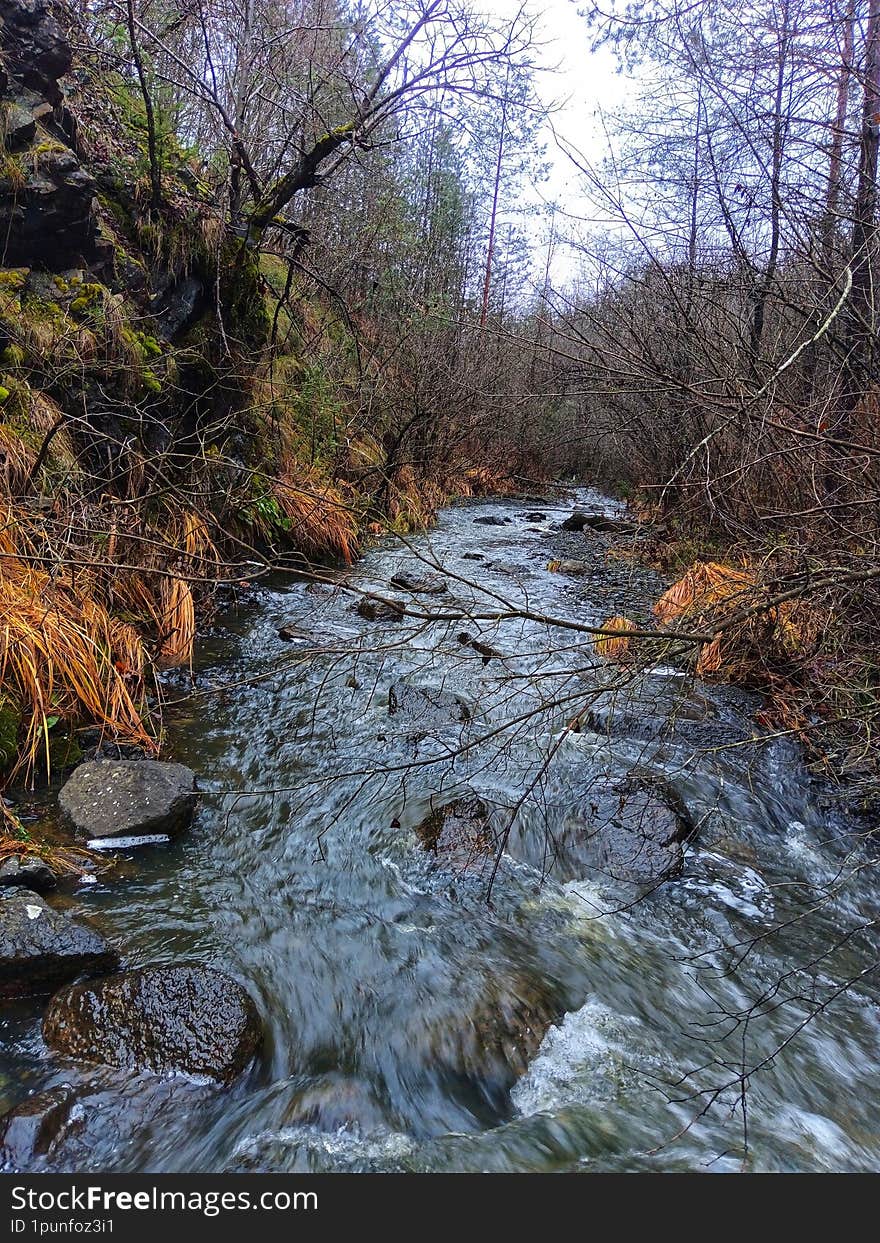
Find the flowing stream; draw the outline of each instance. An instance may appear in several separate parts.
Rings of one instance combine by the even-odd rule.
[[[396,1170],[463,1171],[717,1170],[865,1170],[880,1165],[876,955],[877,871],[786,738],[751,744],[754,705],[744,695],[696,685],[672,668],[635,677],[593,658],[585,636],[531,619],[370,622],[355,612],[350,594],[302,581],[263,591],[224,617],[199,650],[193,694],[169,688],[169,754],[196,770],[204,796],[194,826],[172,844],[128,853],[123,875],[79,888],[65,899],[72,912],[93,919],[131,965],[196,961],[223,968],[249,989],[265,1023],[265,1044],[253,1069],[226,1091],[180,1078],[116,1077],[53,1060],[40,1042],[38,1003],[18,1003],[4,1015],[0,1081],[7,1103],[59,1082],[81,1084],[84,1142],[67,1158],[78,1170]],[[451,597],[471,615],[497,611],[500,599],[525,604],[532,613],[601,621],[605,610],[590,604],[590,583],[546,572],[551,531],[573,506],[495,501],[446,510],[435,530],[406,544],[388,540],[336,577],[363,591],[382,590],[401,567],[423,574],[432,560],[449,572]],[[554,874],[551,844],[591,799],[634,768],[668,779],[700,826],[681,875],[642,895],[598,872]],[[462,869],[422,848],[414,829],[434,808],[473,793],[517,826],[486,903],[487,867]],[[389,709],[403,686],[455,692],[468,720]],[[594,713],[579,733],[564,729],[589,696]],[[448,597],[416,596],[426,614],[451,607]],[[614,505],[586,490],[575,499],[598,513]],[[492,659],[459,639],[463,631],[503,655]],[[293,643],[276,633],[286,623],[304,631]]]

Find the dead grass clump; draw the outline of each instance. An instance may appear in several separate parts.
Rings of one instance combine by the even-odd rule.
[[[619,632],[628,632],[637,628],[635,623],[630,619],[621,615],[614,615],[602,623],[602,630],[616,632],[596,637],[594,648],[597,654],[608,660],[623,662],[631,658],[632,654],[631,645],[633,641],[627,634]]]
[[[332,484],[314,468],[302,468],[291,462],[272,484],[272,492],[286,520],[289,537],[307,555],[336,557],[350,565],[358,550],[358,524],[357,515],[350,500],[346,498],[340,487]]]
[[[736,568],[716,562],[696,562],[654,605],[654,614],[666,629],[683,625],[688,630],[714,633],[714,637],[700,648],[696,664],[697,675],[745,683],[765,680],[769,674],[789,669],[810,654],[822,626],[822,612],[811,602],[795,599],[772,603],[773,597],[754,570],[746,567]]]
[[[153,750],[155,746],[144,725],[142,710],[144,657],[140,638],[133,628],[113,617],[87,593],[88,584],[47,572],[28,562],[28,537],[8,504],[0,522],[0,691],[14,702],[21,714],[19,757],[14,769],[32,769],[38,758],[45,757],[46,768],[51,768],[49,731],[62,720],[71,728],[83,722],[102,724],[115,738]]]

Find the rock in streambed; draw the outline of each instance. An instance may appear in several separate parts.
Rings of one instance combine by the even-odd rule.
[[[253,1000],[237,982],[222,972],[198,965],[148,967],[65,988],[53,998],[43,1021],[43,1034],[47,1044],[59,1054],[78,1060],[158,1073],[179,1072],[208,1077],[226,1084],[238,1076],[251,1061],[261,1043],[262,1029]]]
[[[97,759],[82,764],[76,769],[59,794],[59,806],[77,831],[92,840],[168,836],[185,829],[193,818],[196,802],[196,780],[193,771],[181,764],[146,760],[111,760]]]
[[[40,897],[26,888],[0,891],[0,996],[10,997],[46,993],[81,974],[95,974],[114,969],[119,961],[113,949],[97,931],[52,908]]]

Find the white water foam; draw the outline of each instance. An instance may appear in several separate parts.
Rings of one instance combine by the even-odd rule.
[[[511,1090],[511,1101],[522,1116],[556,1110],[572,1104],[585,1104],[614,1099],[628,1090],[644,1084],[646,1075],[661,1074],[665,1068],[661,1059],[644,1051],[645,1028],[637,1017],[618,1014],[597,1000],[591,1000],[578,1010],[566,1014],[561,1024],[550,1028],[528,1070]]]

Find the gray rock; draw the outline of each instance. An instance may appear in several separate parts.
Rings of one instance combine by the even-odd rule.
[[[367,595],[360,600],[356,610],[359,615],[367,620],[380,621],[399,621],[403,619],[404,613],[404,606],[399,602],[383,599],[377,596]]]
[[[98,932],[49,907],[43,899],[31,891],[19,888],[0,891],[0,995],[8,997],[50,992],[53,988],[84,973],[95,974],[112,969],[118,965],[118,955]]]
[[[416,594],[443,594],[448,590],[445,578],[439,574],[426,574],[421,576],[401,571],[390,579],[390,585],[394,588]]]
[[[23,185],[19,186],[6,179],[0,179],[0,228],[5,239],[5,262],[7,266],[22,266],[59,271],[78,263],[94,269],[100,268],[113,255],[112,244],[100,237],[95,208],[95,183],[70,150],[51,150],[36,157],[26,173]]]
[[[151,309],[157,319],[160,333],[166,339],[173,340],[182,334],[198,317],[204,307],[205,291],[202,281],[193,276],[186,276],[163,291],[154,299]]]
[[[561,525],[562,530],[578,532],[589,530],[600,533],[617,534],[632,534],[636,529],[633,524],[619,519],[600,514],[588,513],[576,510]]]
[[[78,1094],[72,1086],[65,1084],[29,1097],[0,1117],[0,1168],[5,1170],[30,1171],[34,1165],[51,1156],[67,1138],[81,1130],[83,1125],[81,1111],[78,1107]]]
[[[528,512],[520,515],[521,520],[532,523],[540,523],[546,521],[547,516],[545,513],[536,511],[537,512]]]
[[[555,567],[555,572],[562,573],[574,576],[581,576],[593,572],[594,566],[588,562],[577,560],[560,560]]]
[[[43,892],[57,888],[58,877],[51,867],[42,859],[25,856],[10,856],[0,866],[0,887],[23,887],[39,892]]]
[[[59,806],[78,831],[89,838],[133,837],[175,833],[186,827],[193,818],[197,794],[194,773],[184,765],[150,760],[96,760],[80,764],[59,793]]]
[[[263,1036],[254,1001],[234,979],[218,971],[198,965],[148,967],[65,988],[52,999],[43,1022],[44,1041],[55,1051],[69,1058],[130,1069],[203,1075],[227,1084],[241,1073],[254,1057]]]
[[[563,882],[595,875],[650,888],[680,872],[684,857],[682,843],[695,832],[695,825],[680,799],[666,782],[656,778],[635,776],[614,784],[604,784],[595,779],[570,808],[549,807],[533,820],[521,819],[512,830],[507,847],[509,852]]]
[[[473,519],[474,524],[478,525],[497,526],[501,526],[509,524],[512,520],[511,517],[495,515],[479,516]]]
[[[31,91],[22,90],[13,98],[0,104],[0,126],[3,132],[5,145],[8,150],[14,151],[31,143],[36,135],[37,123],[52,113],[52,105]]]
[[[3,48],[5,56],[5,69],[26,86],[42,93],[53,105],[61,101],[61,94],[57,80],[70,70],[72,58],[71,47],[60,24],[53,15],[53,5],[50,0],[0,0],[0,24],[3,28]]]
[[[287,642],[312,642],[313,638],[308,632],[299,627],[294,624],[286,624],[281,627],[277,631],[279,638]]]

